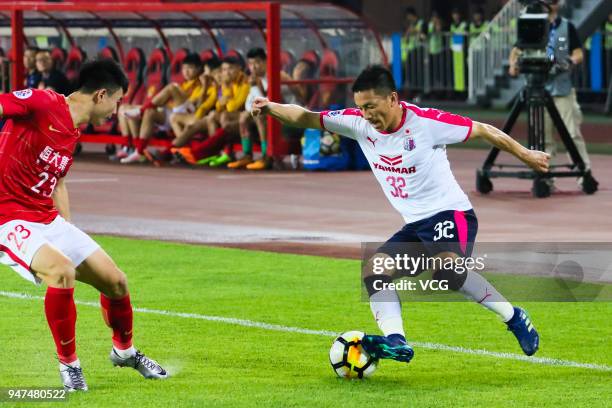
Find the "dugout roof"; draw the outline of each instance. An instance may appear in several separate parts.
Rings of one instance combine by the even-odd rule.
[[[257,9],[252,6],[265,3],[208,3],[208,10],[198,9],[203,3],[163,3],[159,4],[117,3],[60,3],[61,9],[23,2],[32,6],[23,8],[24,31],[28,44],[35,44],[45,37],[51,40],[50,46],[70,47],[77,44],[89,55],[94,55],[104,44],[120,48],[121,54],[134,46],[141,47],[146,53],[163,44],[171,50],[183,47],[198,50],[210,48],[221,54],[230,49],[235,49],[245,54],[248,49],[257,46],[266,47],[266,11],[262,8]],[[331,4],[281,4],[280,12],[281,49],[290,51],[298,57],[308,50],[319,50],[330,48],[336,51],[343,67],[342,74],[352,76],[357,68],[374,62],[387,62],[387,58],[377,35],[362,17],[347,9]],[[4,7],[0,8],[0,32],[0,47],[6,51],[10,46],[11,24],[11,12]]]

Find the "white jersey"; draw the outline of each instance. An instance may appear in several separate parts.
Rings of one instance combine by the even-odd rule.
[[[325,111],[320,113],[321,126],[327,130],[356,140],[367,158],[374,174],[391,204],[403,217],[407,224],[430,217],[439,212],[447,210],[465,211],[472,208],[470,201],[458,184],[452,173],[446,152],[446,145],[465,141],[469,138],[472,128],[472,119],[430,108],[420,108],[402,101],[403,115],[399,127],[391,132],[379,132],[363,117],[359,109],[347,109],[336,111]]]

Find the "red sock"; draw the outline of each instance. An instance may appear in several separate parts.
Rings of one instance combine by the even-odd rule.
[[[197,160],[211,156],[217,154],[224,147],[225,143],[225,131],[223,128],[219,128],[214,134],[199,144],[198,143],[197,147],[192,147],[193,154]]]
[[[60,288],[48,287],[47,289],[44,303],[46,318],[55,342],[59,361],[66,363],[72,363],[77,359],[76,352],[75,330],[76,318],[76,309],[73,298],[74,288]]]
[[[192,150],[197,149],[204,143],[204,140],[199,140],[191,139],[193,140],[189,141],[187,147],[191,148]]]
[[[149,142],[149,139],[141,138],[137,138],[135,141],[135,145],[137,152],[141,155],[145,154],[144,153],[144,151],[147,147]]]
[[[148,138],[144,138],[146,139],[140,139],[141,141],[141,150],[139,152],[140,154],[144,154],[144,150],[148,147],[149,141],[150,139]]]
[[[141,115],[148,109],[154,108],[157,106],[153,104],[152,100],[148,100],[140,107]]]
[[[112,341],[115,348],[122,350],[129,349],[132,345],[133,312],[130,300],[129,294],[119,299],[112,299],[101,293],[100,300],[102,308],[102,313],[106,323],[113,331]]]

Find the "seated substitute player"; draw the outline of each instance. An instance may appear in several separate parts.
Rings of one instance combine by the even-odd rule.
[[[87,235],[70,223],[69,199],[64,179],[73,162],[72,153],[80,137],[79,126],[85,123],[99,125],[115,113],[128,84],[125,74],[115,62],[108,60],[88,62],[82,67],[76,85],[78,90],[66,97],[51,90],[22,90],[0,96],[0,117],[7,119],[0,141],[0,262],[10,266],[25,279],[37,284],[44,282],[47,286],[44,304],[46,317],[57,349],[61,379],[67,391],[87,391],[87,387],[76,351],[75,338],[76,309],[73,297],[75,281],[81,281],[94,287],[101,292],[100,301],[104,319],[113,332],[110,359],[113,365],[134,368],[146,378],[165,378],[169,375],[159,364],[134,348],[132,341],[132,325],[133,313],[125,274],[115,264],[105,251]]]
[[[202,119],[208,115],[211,110],[215,107],[221,80],[221,61],[216,57],[209,60],[204,63],[204,71],[199,77],[201,85],[201,92],[197,93],[198,99],[195,113],[176,112],[172,114],[170,118],[170,122],[175,138],[172,143],[172,147],[181,147],[188,143],[194,135],[185,134],[185,129],[190,125],[197,121]]]
[[[352,87],[355,103],[360,108],[337,111],[311,112],[299,106],[273,103],[264,98],[255,99],[253,110],[254,115],[267,114],[288,125],[305,128],[325,129],[356,140],[365,154],[376,177],[389,201],[405,220],[406,225],[385,243],[374,257],[394,256],[393,243],[421,242],[431,257],[443,258],[470,257],[477,230],[477,220],[469,200],[454,178],[447,158],[445,145],[480,138],[499,148],[512,154],[537,171],[547,173],[549,157],[546,153],[527,149],[501,131],[490,125],[473,121],[468,118],[429,108],[425,109],[399,100],[391,73],[384,67],[375,65],[367,68],[359,75]],[[384,336],[366,334],[362,341],[364,349],[375,358],[388,358],[408,362],[413,358],[413,350],[406,342],[401,315],[400,301],[395,290],[384,289],[381,283],[391,283],[394,270],[387,270],[381,275],[365,274],[364,283],[369,294],[372,312]],[[489,282],[476,272],[459,273],[451,268],[435,271],[434,278],[448,281],[451,288],[457,290],[499,315],[516,337],[524,353],[532,356],[539,347],[539,336],[525,311],[510,304]]]
[[[195,112],[187,111],[176,111],[171,114],[169,118],[170,126],[175,136],[170,146],[163,150],[150,154],[150,158],[155,166],[161,166],[163,162],[176,162],[174,155],[174,151],[188,144],[195,135],[186,133],[185,130],[188,126],[205,117],[215,106],[217,99],[221,63],[216,57],[205,62],[203,71],[198,78],[200,85],[191,95],[189,99],[195,107]]]
[[[147,160],[154,161],[154,159],[146,149],[150,140],[154,134],[156,125],[160,126],[162,130],[170,130],[170,114],[175,113],[192,113],[196,111],[195,101],[202,95],[202,87],[199,77],[202,72],[202,64],[199,55],[193,53],[186,56],[181,65],[181,72],[184,80],[181,84],[173,83],[167,85],[149,101],[140,107],[127,110],[123,113],[131,121],[137,124],[140,120],[140,126],[132,126],[139,129],[134,141],[136,150],[128,156],[120,160],[121,164],[141,163]]]
[[[264,170],[270,168],[272,163],[269,156],[267,156],[267,149],[266,122],[264,117],[253,118],[251,114],[253,100],[257,97],[263,97],[267,92],[267,56],[265,50],[261,48],[252,48],[247,54],[247,61],[250,73],[249,82],[251,87],[245,103],[245,111],[240,112],[239,121],[239,129],[243,153],[243,157],[235,162],[228,163],[228,168],[233,169],[245,168],[249,170]],[[254,126],[260,142],[262,157],[256,161],[253,160],[253,155],[251,135],[251,130]]]
[[[199,164],[208,165],[212,167],[221,167],[231,161],[231,151],[224,152],[219,156],[219,152],[226,146],[232,144],[235,135],[237,139],[240,113],[243,109],[250,90],[250,86],[246,76],[241,67],[240,62],[236,57],[230,56],[224,58],[221,67],[221,84],[220,93],[215,108],[206,117],[187,126],[184,130],[184,135],[193,135],[199,132],[207,131],[208,138],[202,142],[192,144],[195,148],[186,147],[176,150],[187,163],[194,164],[203,159]]]

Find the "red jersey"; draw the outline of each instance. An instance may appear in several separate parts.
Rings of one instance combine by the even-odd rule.
[[[73,161],[72,154],[80,134],[79,130],[75,128],[64,96],[50,90],[39,90],[28,89],[0,95],[0,104],[3,110],[2,118],[8,120],[0,132],[0,225],[15,219],[47,224],[54,220],[58,214],[51,196],[59,179],[65,176]]]

